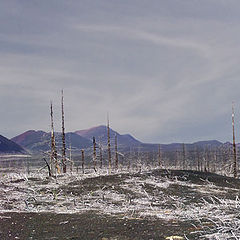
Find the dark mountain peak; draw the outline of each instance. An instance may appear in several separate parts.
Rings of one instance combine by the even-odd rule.
[[[80,130],[76,131],[75,133],[83,137],[90,138],[92,138],[94,136],[96,137],[107,136],[107,126],[103,125],[98,125],[100,126],[96,126],[88,129]],[[110,135],[111,133],[115,133],[117,132],[113,131],[110,127]]]
[[[77,134],[88,139],[92,139],[94,136],[98,142],[106,142],[107,140],[107,126],[103,125],[101,125],[99,126],[94,127],[87,129],[81,130],[74,132]],[[115,134],[119,135],[119,134],[110,128],[110,138],[112,138],[116,135]]]
[[[25,154],[26,152],[23,148],[14,142],[1,135],[0,136],[0,153],[21,153]]]
[[[29,130],[25,132],[11,139],[11,140],[20,145],[24,147],[27,147],[28,144],[34,141],[35,142],[41,140],[42,137],[47,134],[46,132],[42,131]]]
[[[92,137],[95,137],[97,142],[106,145],[107,143],[107,126],[103,125],[99,125],[101,126],[98,126],[87,129],[76,131],[75,133],[83,137],[90,139],[92,139]],[[128,148],[132,146],[136,146],[141,144],[141,142],[137,140],[132,136],[130,134],[126,134],[122,135],[110,128],[110,135],[111,145],[115,144],[114,143],[115,135],[117,135],[118,143],[119,147],[122,148]]]

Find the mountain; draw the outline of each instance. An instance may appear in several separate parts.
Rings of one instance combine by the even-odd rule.
[[[13,141],[26,149],[31,152],[45,151],[49,150],[50,142],[50,134],[46,133],[47,132],[41,131],[29,130],[11,139]]]
[[[51,134],[43,131],[39,131],[29,130],[11,139],[13,141],[33,153],[49,151],[50,149]],[[79,149],[87,148],[91,146],[92,146],[92,141],[89,140],[80,136],[75,133],[66,133],[65,137],[66,139],[66,147],[70,149],[70,145],[73,150],[75,149]],[[56,132],[58,133],[55,133],[56,140],[56,144],[59,150],[61,150],[62,138],[62,137],[61,133]]]
[[[190,150],[195,151],[196,149],[203,150],[209,148],[214,148],[218,147],[222,145],[222,143],[216,140],[211,140],[207,141],[200,141],[192,143],[184,143],[184,145],[186,149],[187,150],[192,151]],[[182,151],[183,147],[183,143],[172,143],[170,144],[161,144],[161,148],[166,151]]]
[[[129,134],[122,135],[110,128],[110,133],[111,145],[113,148],[114,144],[115,135],[117,135],[118,143],[118,148],[122,150],[129,151],[130,149],[134,151],[142,151],[147,152],[158,151],[159,145],[159,144],[142,143],[133,137]],[[74,132],[81,136],[87,138],[91,140],[93,136],[95,137],[97,142],[102,144],[106,146],[107,144],[107,127],[103,125],[99,126],[87,129],[81,130]],[[200,151],[207,148],[211,148],[218,147],[222,145],[222,143],[216,140],[212,140],[208,141],[200,141],[198,142],[185,144],[186,151],[187,150],[196,150],[197,147]],[[164,151],[182,151],[183,145],[182,143],[172,143],[170,144],[161,144],[161,149]]]
[[[218,147],[223,146],[223,143],[220,142],[216,140],[210,140],[208,141],[200,141],[192,143],[184,143],[185,149],[189,151],[195,151],[196,149],[200,150],[204,150]],[[162,151],[170,152],[171,151],[182,151],[183,149],[183,143],[171,143],[169,144],[160,144],[161,148]],[[159,144],[153,144],[143,143],[140,145],[140,149],[143,151],[150,151],[148,152],[154,151],[158,151],[159,145]]]
[[[26,152],[23,148],[14,142],[1,135],[0,136],[0,154],[25,154]]]
[[[33,151],[36,149],[42,150],[43,151],[47,149],[48,141],[48,139],[46,142],[47,134],[47,133],[43,131],[39,131],[29,130],[11,139],[13,141],[26,149],[30,150],[28,151]]]
[[[107,126],[101,125],[102,126],[97,126],[95,127],[83,130],[79,130],[75,132],[77,134],[81,136],[90,140],[94,137],[96,138],[97,143],[100,143],[104,145],[107,145]],[[111,144],[113,147],[115,140],[115,136],[117,136],[118,147],[122,149],[127,149],[127,148],[140,146],[142,143],[129,134],[126,134],[122,135],[110,128],[110,134]]]
[[[211,147],[209,148],[213,147],[212,148],[221,146],[223,143],[219,141],[215,140],[211,140],[207,141],[199,141],[192,144],[194,146],[192,147],[204,148]]]
[[[81,130],[74,132],[66,133],[66,147],[70,149],[70,144],[73,151],[78,152],[82,149],[88,149],[90,154],[92,150],[92,138],[95,137],[97,144],[101,144],[106,150],[107,144],[107,127],[103,125],[92,128]],[[50,133],[41,131],[30,130],[11,139],[13,141],[24,148],[33,153],[37,153],[51,150],[50,149]],[[142,143],[129,134],[120,134],[112,129],[110,129],[111,148],[114,148],[115,142],[115,136],[117,136],[118,148],[121,152],[135,151],[150,152],[154,152],[158,151],[159,144]],[[187,151],[195,151],[196,149],[203,150],[224,146],[224,144],[218,141],[214,140],[208,141],[201,141],[193,143],[184,144]],[[161,144],[161,150],[167,152],[174,152],[183,150],[183,143],[172,143],[170,144]],[[56,143],[59,152],[61,151],[62,141],[62,136],[60,132],[55,133],[56,139]]]

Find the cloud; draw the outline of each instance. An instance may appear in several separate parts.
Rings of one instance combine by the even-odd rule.
[[[129,29],[128,27],[124,26],[125,27],[106,25],[78,25],[74,27],[80,31],[91,32],[109,33],[114,34],[119,36],[117,37],[123,37],[131,39],[141,40],[144,41],[148,41],[154,44],[161,45],[166,45],[172,47],[189,49],[194,51],[202,57],[202,56],[206,56],[207,57],[210,50],[210,49],[205,43],[205,45],[200,43],[188,41],[189,40],[178,38],[174,38],[166,37],[162,35],[159,35],[145,31],[140,30],[136,29]]]
[[[240,4],[234,1],[204,1],[204,3],[197,1],[124,1],[111,3],[107,1],[50,1],[22,1],[5,2],[0,9],[0,94],[1,134],[11,137],[29,129],[38,129],[49,130],[49,101],[53,99],[57,125],[55,129],[60,129],[60,90],[65,89],[66,128],[70,131],[106,123],[106,113],[110,112],[111,126],[120,132],[131,133],[141,140],[147,142],[197,141],[202,139],[215,138],[223,141],[231,139],[231,101],[239,102],[239,80],[240,34],[238,34],[239,21],[238,12]]]

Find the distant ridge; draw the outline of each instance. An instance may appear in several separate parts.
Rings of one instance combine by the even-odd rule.
[[[223,145],[224,144],[219,141],[215,140],[210,140],[206,141],[200,141],[192,143],[184,143],[186,150],[194,150],[198,149],[201,150],[209,148],[213,148],[218,147]],[[182,151],[183,147],[183,143],[172,143],[168,144],[160,144],[161,148],[161,150],[166,151]],[[152,144],[144,143],[140,146],[144,149],[148,149],[148,151],[156,151],[156,150],[159,146],[159,144]]]
[[[26,154],[27,152],[20,146],[13,141],[12,141],[1,135],[0,136],[0,154]]]
[[[66,145],[68,149],[70,146],[70,142],[73,150],[79,151],[82,149],[88,149],[91,153],[92,143],[92,138],[95,137],[97,144],[101,144],[105,149],[107,145],[107,126],[101,125],[86,129],[80,130],[73,132],[66,133]],[[50,150],[50,133],[42,131],[29,130],[11,139],[13,141],[22,147],[32,153],[36,153]],[[158,152],[159,144],[143,143],[138,140],[129,134],[121,134],[110,128],[111,147],[114,148],[114,144],[115,134],[117,137],[118,145],[118,149],[122,152],[134,151],[153,152]],[[197,149],[202,150],[209,148],[214,148],[222,146],[227,146],[227,143],[224,144],[216,140],[210,140],[208,141],[200,141],[193,143],[185,143],[186,150],[192,151]],[[161,151],[182,151],[183,147],[183,143],[173,143],[169,144],[161,144]],[[60,150],[61,147],[61,133],[57,132],[56,134],[55,132],[57,145]]]

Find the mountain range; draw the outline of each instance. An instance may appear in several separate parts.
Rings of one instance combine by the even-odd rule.
[[[72,151],[78,152],[82,149],[89,150],[89,152],[92,148],[92,140],[94,136],[99,147],[101,145],[105,150],[107,146],[107,127],[103,125],[87,129],[70,132],[66,133],[66,147],[69,149],[71,146]],[[14,142],[30,153],[39,153],[50,150],[50,133],[42,131],[29,130],[11,139]],[[159,144],[142,143],[138,140],[129,134],[120,134],[112,129],[110,129],[111,148],[114,148],[115,140],[115,136],[117,137],[118,149],[123,152],[130,151],[137,151],[152,152],[158,150]],[[197,148],[218,147],[222,145],[222,143],[213,139],[212,141],[202,141],[190,144],[185,144],[186,149],[190,150],[194,150]],[[182,150],[183,144],[181,143],[174,143],[170,144],[161,144],[161,151],[175,151]],[[60,132],[55,133],[56,138],[56,142],[58,149],[61,149],[61,145],[62,137]]]

